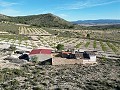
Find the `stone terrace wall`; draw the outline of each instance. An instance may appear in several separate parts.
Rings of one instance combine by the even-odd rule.
[[[83,62],[82,58],[81,60],[71,59],[59,58],[53,58],[52,63],[52,65],[59,65],[72,64],[82,64]]]
[[[78,59],[72,59],[60,58],[54,57],[52,60],[52,65],[60,65],[73,64],[91,64],[98,63],[95,61],[93,61],[85,59],[81,59],[77,60]]]

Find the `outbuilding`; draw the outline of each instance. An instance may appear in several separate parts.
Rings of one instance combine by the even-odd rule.
[[[72,64],[92,64],[97,63],[96,60],[96,56],[94,52],[92,51],[83,51],[85,52],[81,51],[83,52],[77,51],[73,52],[62,52],[62,56],[61,54],[62,58],[53,58],[52,63],[52,65],[59,65]]]
[[[46,61],[47,60],[52,59],[52,55],[51,54],[52,49],[51,48],[41,47],[40,48],[34,49],[29,53],[29,56],[31,60],[36,60],[40,62]]]

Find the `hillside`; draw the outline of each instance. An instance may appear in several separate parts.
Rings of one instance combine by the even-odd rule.
[[[67,29],[72,28],[75,26],[73,24],[61,18],[50,13],[47,14],[34,15],[26,16],[20,16],[16,17],[8,16],[0,14],[0,21],[8,21],[17,23],[28,24],[32,26],[44,27],[48,27],[61,28],[69,28]]]
[[[8,16],[1,14],[0,15],[0,21],[10,20],[8,19],[10,19],[9,16]]]
[[[0,81],[0,86],[2,90],[42,90],[120,90],[120,64],[119,60],[98,60],[98,64],[96,65],[91,66],[89,65],[83,66],[85,65],[68,65],[56,66],[52,66],[48,65],[44,66],[35,65],[35,66],[28,65],[24,65],[20,68],[22,69],[7,69],[9,68],[1,69],[0,72],[0,76],[1,74]]]
[[[120,24],[116,24],[114,25],[92,25],[94,26],[90,25],[91,26],[87,25],[86,26],[82,25],[84,26],[80,25],[81,26],[77,28],[81,28],[85,30],[107,30],[112,29],[110,30],[115,29],[120,29]]]
[[[47,14],[34,15],[28,16],[23,16],[15,17],[11,17],[11,20],[10,21],[18,23],[28,24],[33,26],[44,27],[50,27],[65,28],[72,28],[73,26],[74,25],[69,22],[59,17],[49,13]]]
[[[97,29],[101,30],[105,29],[103,30],[108,29],[119,29],[120,27],[120,20],[112,20],[108,19],[92,20],[88,20],[80,21],[82,20],[71,22],[69,22],[61,18],[50,13],[46,14],[35,15],[25,16],[20,16],[16,17],[8,16],[0,14],[0,21],[8,21],[17,23],[26,24],[33,26],[42,27],[52,28],[67,29],[93,29],[91,30],[95,29],[93,30]]]

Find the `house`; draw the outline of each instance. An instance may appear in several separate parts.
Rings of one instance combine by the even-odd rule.
[[[41,47],[40,48],[34,49],[29,53],[29,56],[31,60],[35,60],[35,59],[40,62],[42,62],[47,60],[52,59],[51,50],[52,52],[51,48]]]
[[[52,63],[52,65],[57,65],[70,64],[92,64],[97,63],[96,60],[96,56],[94,52],[92,51],[87,51],[81,52],[78,50],[79,51],[71,52],[63,52],[61,53],[62,55],[61,54],[62,58],[53,58]]]

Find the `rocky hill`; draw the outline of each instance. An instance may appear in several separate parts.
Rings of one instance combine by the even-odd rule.
[[[108,20],[110,19],[106,20],[90,20],[80,21],[70,22],[63,19],[57,16],[50,13],[46,14],[33,15],[25,16],[18,16],[16,17],[8,16],[0,14],[0,21],[8,21],[17,23],[26,24],[33,26],[42,27],[52,28],[67,29],[92,29],[90,30],[97,29],[101,29],[99,30],[108,29],[119,29],[120,27],[120,20]],[[79,24],[81,25],[78,25]]]
[[[34,15],[26,16],[22,16],[14,17],[6,16],[1,14],[0,16],[0,20],[8,21],[13,22],[19,23],[33,25],[31,26],[45,27],[52,27],[56,28],[54,27],[59,28],[65,28],[70,29],[68,28],[72,28],[75,26],[73,24],[61,18],[50,13],[46,14]]]
[[[9,16],[8,16],[1,14],[0,15],[0,21],[10,20],[8,19],[10,19]]]
[[[10,21],[18,23],[27,24],[34,26],[43,27],[49,27],[64,28],[73,28],[73,24],[61,18],[50,13],[46,14],[35,15],[27,16],[23,16],[15,17],[11,17],[11,20]]]

